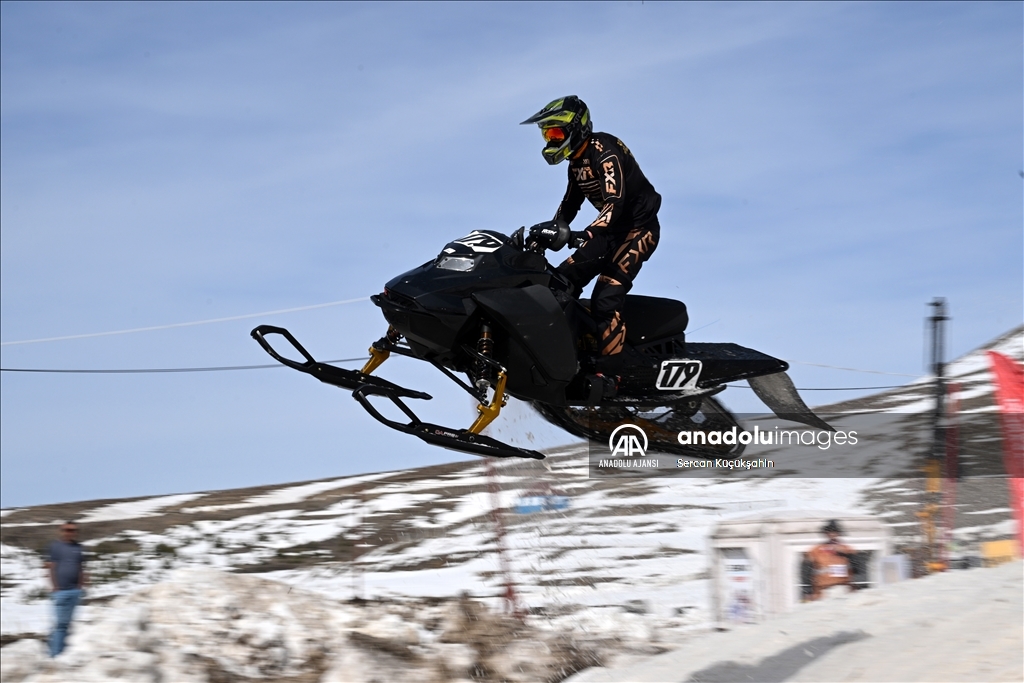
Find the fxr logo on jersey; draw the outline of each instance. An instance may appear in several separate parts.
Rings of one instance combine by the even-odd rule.
[[[572,168],[572,169],[576,182],[580,182],[588,180],[593,180],[594,177],[592,169],[588,166],[577,168]]]
[[[656,389],[671,391],[691,391],[696,389],[696,384],[699,379],[702,368],[702,361],[690,360],[664,360],[662,364],[656,384]]]
[[[619,192],[619,175],[617,158],[613,156],[601,163],[604,176],[604,192],[607,197],[617,197]]]
[[[503,242],[494,236],[484,232],[478,231],[473,231],[467,236],[454,241],[453,243],[462,245],[468,247],[473,251],[479,253],[490,253],[495,251],[501,247]]]

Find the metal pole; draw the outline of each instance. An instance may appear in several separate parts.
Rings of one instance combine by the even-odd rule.
[[[944,526],[941,543],[941,560],[944,566],[948,567],[950,548],[953,542],[953,532],[955,525],[956,484],[959,474],[959,431],[960,387],[958,383],[950,383],[946,430],[947,441],[945,466],[946,470],[943,506],[944,512],[943,526]]]
[[[490,493],[492,509],[492,519],[495,526],[495,541],[499,562],[499,567],[504,583],[504,589],[503,598],[507,609],[515,618],[523,619],[523,614],[512,577],[512,573],[505,542],[505,530],[501,511],[500,496],[496,470],[493,457],[485,457],[485,464]]]
[[[944,571],[946,567],[940,547],[940,539],[936,523],[942,500],[942,464],[946,457],[946,431],[945,398],[946,391],[944,373],[945,321],[949,320],[945,299],[937,296],[930,304],[934,313],[928,318],[931,331],[931,369],[935,377],[935,406],[932,422],[932,443],[924,464],[925,480],[925,503],[918,515],[921,519],[924,536],[924,568],[926,572]]]
[[[353,527],[354,535],[351,562],[352,595],[354,599],[360,600],[364,599],[365,587],[363,574],[359,561],[366,538],[366,534],[363,524],[363,515],[365,503],[364,492],[361,488],[358,492],[353,511]]]
[[[929,304],[933,309],[933,315],[929,318],[932,333],[931,354],[931,369],[935,376],[936,385],[935,390],[936,402],[934,416],[934,434],[932,456],[937,459],[943,459],[945,441],[943,432],[945,412],[945,381],[944,374],[945,364],[944,360],[945,332],[945,321],[949,320],[945,298],[937,297]]]

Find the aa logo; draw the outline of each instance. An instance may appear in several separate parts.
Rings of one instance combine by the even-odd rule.
[[[646,434],[640,427],[630,424],[622,424],[614,430],[609,438],[609,447],[612,456],[623,456],[627,457],[640,456],[645,456],[648,445],[648,439]]]
[[[474,231],[467,236],[454,241],[455,244],[463,245],[479,253],[487,253],[494,252],[502,246],[503,242],[494,236],[484,232],[478,231]]]
[[[667,360],[662,362],[660,372],[655,386],[661,390],[683,391],[695,389],[702,367],[701,361],[689,360]]]

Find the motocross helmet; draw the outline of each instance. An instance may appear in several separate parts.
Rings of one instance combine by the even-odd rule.
[[[546,144],[541,152],[548,164],[555,165],[561,162],[579,150],[585,143],[593,131],[589,110],[584,102],[573,94],[550,102],[541,110],[521,123],[521,125],[536,123],[540,128]]]

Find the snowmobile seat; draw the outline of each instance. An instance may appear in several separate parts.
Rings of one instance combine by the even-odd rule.
[[[627,295],[623,313],[623,319],[626,325],[626,338],[630,345],[637,346],[669,337],[682,337],[688,324],[688,314],[685,304],[677,300],[639,295]],[[580,302],[589,312],[590,308],[590,300],[581,298]]]
[[[622,317],[626,326],[627,342],[634,347],[668,337],[682,336],[688,324],[688,313],[684,303],[671,299],[638,295],[627,295]]]

